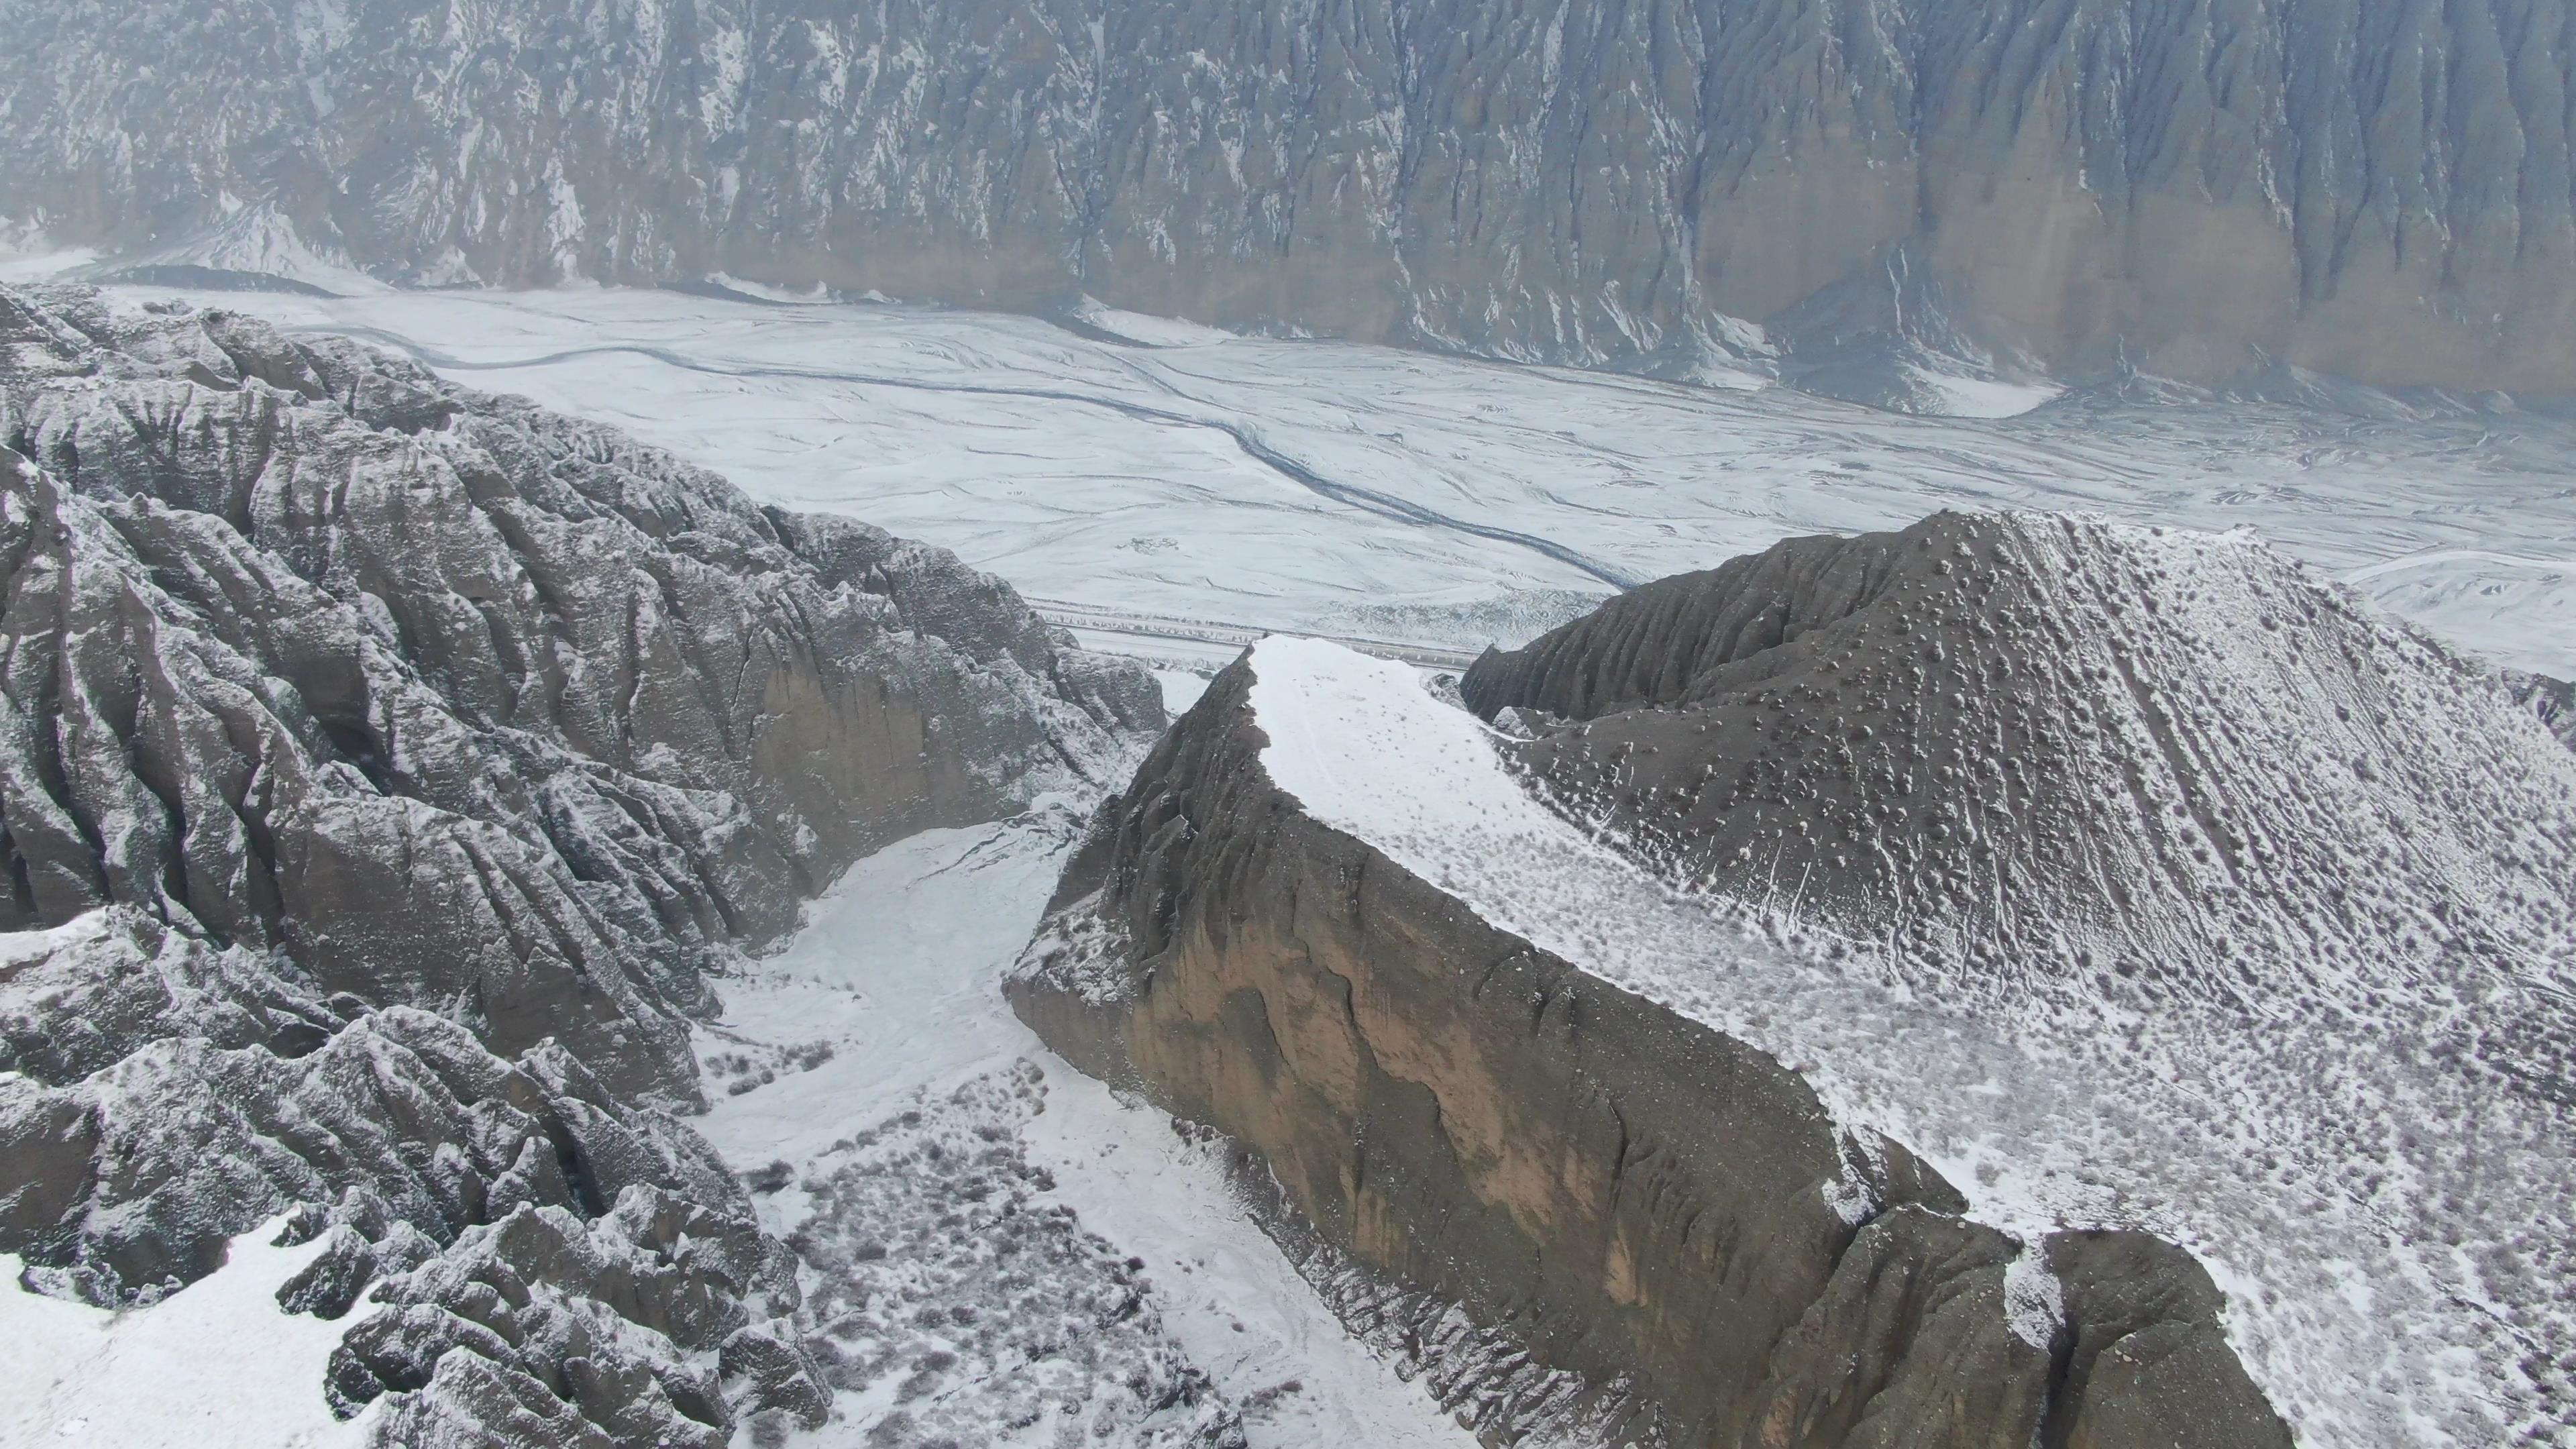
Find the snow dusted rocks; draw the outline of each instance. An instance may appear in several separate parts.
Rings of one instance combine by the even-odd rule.
[[[915,829],[1003,816],[1051,790],[1089,791],[1121,774],[1163,714],[1150,675],[1066,647],[1000,583],[857,522],[758,510],[713,475],[518,401],[469,393],[340,340],[294,341],[238,315],[124,307],[87,290],[0,291],[0,1241],[39,1287],[107,1303],[164,1296],[213,1269],[230,1238],[302,1202],[298,1231],[333,1241],[280,1297],[295,1310],[362,1318],[332,1362],[330,1393],[344,1411],[385,1399],[378,1430],[400,1444],[725,1444],[740,1413],[811,1418],[824,1391],[758,1327],[797,1305],[795,1274],[722,1161],[664,1109],[699,1099],[685,1021],[714,1005],[708,977],[795,925],[799,903],[861,854]]]
[[[506,1427],[505,1401],[557,1421],[558,1432],[500,1441],[528,1445],[603,1443],[648,1424],[647,1442],[722,1444],[734,1410],[766,1407],[759,1397],[729,1399],[687,1362],[760,1316],[791,1311],[798,1297],[792,1258],[761,1231],[742,1188],[695,1134],[667,1116],[621,1103],[563,1049],[549,1042],[505,1063],[451,1020],[394,1006],[364,1015],[298,1055],[255,1044],[225,1050],[202,1037],[165,1036],[76,1081],[0,1076],[0,1231],[28,1261],[28,1287],[105,1303],[162,1298],[222,1265],[228,1240],[288,1203],[302,1204],[285,1241],[329,1237],[321,1253],[277,1292],[281,1308],[354,1323],[329,1363],[328,1396],[342,1414],[395,1394],[378,1426],[393,1444],[479,1443],[464,1426]]]
[[[1993,999],[2148,1012],[2172,997],[2261,1011],[2293,980],[2335,1008],[2367,1014],[2366,997],[2444,980],[2478,1001],[2565,969],[2576,920],[2576,758],[2531,721],[2549,700],[2520,705],[2506,681],[2256,541],[2038,515],[1939,515],[1899,534],[1794,540],[1723,567],[1643,587],[1514,654],[1489,654],[1461,682],[1480,714],[1511,708],[1573,720],[1517,751],[1565,812],[1618,834],[1623,849],[1670,875],[1877,946],[1928,985]],[[2549,1081],[2565,1074],[2542,1017],[2528,1041],[2495,1045]],[[2540,994],[2511,1016],[2552,1008]]]
[[[1140,1260],[1126,1258],[1048,1195],[1055,1183],[1028,1155],[1020,1130],[1042,1107],[1046,1088],[1039,1068],[1025,1061],[941,1093],[919,1095],[904,1111],[834,1143],[793,1187],[804,1208],[788,1239],[812,1268],[813,1290],[793,1320],[825,1383],[846,1395],[845,1418],[868,1425],[869,1442],[896,1445],[1113,1442],[1143,1449],[1243,1449],[1241,1417],[1165,1333],[1159,1295]]]
[[[696,1092],[678,1015],[704,1008],[706,971],[793,925],[798,900],[863,852],[913,829],[1004,814],[1039,791],[1109,778],[1161,709],[1146,675],[1065,649],[1002,587],[931,551],[848,521],[762,513],[712,476],[522,404],[465,394],[345,343],[293,344],[246,318],[121,312],[91,292],[4,297],[10,370],[0,378],[9,597],[5,740],[10,891],[0,925],[52,925],[112,902],[234,944],[280,950],[328,992],[461,1012],[503,1053],[557,1036],[622,1091]]]
[[[1364,1333],[1389,1341],[1487,1441],[1839,1446],[1901,1431],[1921,1445],[2079,1444],[2282,1446],[2287,1434],[2231,1353],[2217,1320],[2222,1297],[2191,1256],[2145,1233],[1990,1226],[1940,1170],[1863,1121],[1843,1121],[1782,1058],[1584,960],[1587,950],[1518,916],[1508,899],[1565,891],[1577,912],[1622,913],[1639,878],[1527,798],[1473,719],[1428,697],[1409,671],[1323,645],[1271,640],[1219,678],[1096,823],[1010,989],[1021,1015],[1074,1063],[1225,1131],[1259,1156],[1318,1250],[1306,1269]],[[1693,952],[1736,949],[1695,911],[1673,923]],[[1506,866],[1506,892],[1476,890],[1479,862]]]

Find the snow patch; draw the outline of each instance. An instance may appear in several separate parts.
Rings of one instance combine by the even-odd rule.
[[[361,269],[342,252],[318,248],[307,241],[295,224],[272,206],[264,204],[238,209],[205,230],[160,247],[109,256],[90,265],[91,273],[111,273],[150,267],[191,267],[280,278],[318,288],[341,297],[389,293],[393,289]]]
[[[2051,1353],[2064,1321],[2063,1285],[2037,1249],[2029,1246],[2005,1268],[2006,1324],[2015,1337],[2043,1353]]]
[[[31,250],[0,255],[0,284],[23,284],[53,281],[97,262],[100,254],[92,247],[54,250]]]
[[[298,1246],[278,1247],[273,1241],[288,1219],[282,1216],[231,1241],[227,1262],[215,1273],[149,1306],[113,1312],[29,1292],[17,1285],[24,1266],[15,1255],[0,1256],[0,1363],[7,1364],[8,1391],[0,1396],[0,1443],[98,1446],[102,1449],[352,1449],[366,1442],[375,1408],[345,1422],[333,1420],[321,1389],[329,1354],[358,1317],[329,1322],[280,1310],[276,1290],[325,1250],[327,1235]]]
[[[2019,383],[1940,371],[1906,363],[1902,369],[1928,404],[1924,411],[1958,418],[2001,419],[2020,416],[2064,395],[2065,388],[2051,384]]]
[[[108,909],[99,907],[58,926],[34,930],[0,933],[0,968],[18,967],[44,958],[64,949],[102,939],[108,934],[114,914]]]
[[[1164,668],[1153,671],[1161,688],[1167,713],[1176,719],[1190,708],[1203,696],[1211,681],[1210,677],[1193,671]]]
[[[722,288],[766,301],[786,305],[827,305],[834,300],[832,295],[820,282],[801,289],[758,282],[719,271],[707,275],[707,281]]]

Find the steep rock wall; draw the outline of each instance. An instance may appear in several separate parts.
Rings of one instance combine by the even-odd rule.
[[[1063,302],[1079,289],[1136,309],[1562,360],[1690,361],[1744,340],[1729,318],[1756,320],[1820,377],[1889,347],[2081,371],[2126,363],[2201,378],[2280,358],[2381,383],[2576,388],[2576,129],[2567,14],[2544,0],[2433,5],[2381,0],[1988,0],[1967,4],[1682,0],[1566,6],[1462,0],[1294,0],[1253,6],[1049,0],[853,7],[773,0],[154,2],[15,0],[0,7],[0,218],[67,244],[108,242],[127,258],[285,272],[322,260],[412,282],[695,279],[707,272],[1010,305]]]

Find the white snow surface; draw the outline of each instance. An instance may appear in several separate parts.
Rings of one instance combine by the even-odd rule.
[[[1507,770],[1492,729],[1427,693],[1413,670],[1321,642],[1276,638],[1254,648],[1252,697],[1270,778],[1315,816],[1455,895],[1487,921],[1614,983],[1770,1053],[1806,1079],[1842,1124],[1876,1129],[1916,1151],[1971,1197],[1976,1217],[2027,1240],[2060,1227],[2137,1227],[2194,1249],[2230,1298],[2226,1327],[2250,1371],[2307,1446],[2483,1445],[2548,1424],[2516,1360],[2576,1341],[2563,1297],[2517,1324],[2495,1310],[2475,1259],[2478,1245],[2566,1234],[2571,1185],[2563,1145],[2509,1104],[2482,1104],[2478,1117],[2433,1116],[2396,1080],[2382,1094],[2315,1103],[2296,1081],[2335,1041],[2297,1021],[2165,1023],[2171,1037],[2120,1050],[2118,1023],[2022,1020],[2012,1013],[1953,1008],[1934,992],[1743,926],[1735,912],[1666,887],[1537,802]],[[2014,1327],[2031,1333],[2054,1300],[2053,1283],[2018,1281]],[[2360,1157],[2386,1130],[2413,1150],[2383,1161]],[[2413,1142],[2427,1121],[2442,1121],[2445,1143]]]
[[[451,377],[616,425],[723,473],[765,503],[848,513],[954,550],[1036,599],[1314,634],[1353,633],[1468,649],[1523,640],[1623,584],[1706,567],[1794,535],[1902,527],[1941,507],[2075,510],[2215,532],[2243,525],[2500,664],[2576,676],[2576,424],[2535,412],[2378,399],[2374,416],[2259,402],[2159,402],[2068,396],[2005,419],[1917,417],[1880,412],[1781,388],[1726,390],[1323,341],[1188,334],[1190,346],[1145,346],[1081,335],[1040,319],[897,305],[780,306],[685,294],[595,288],[534,293],[444,292],[330,298],[210,293],[190,299],[410,349]],[[1189,327],[1102,312],[1089,325],[1115,332]],[[1985,398],[1996,411],[2037,397]]]
[[[272,1245],[286,1218],[281,1217],[232,1241],[225,1266],[184,1290],[145,1307],[113,1311],[24,1291],[17,1282],[24,1266],[15,1255],[0,1255],[0,1361],[7,1391],[0,1393],[0,1444],[110,1449],[330,1449],[364,1444],[375,1410],[345,1422],[334,1420],[321,1393],[328,1354],[363,1314],[334,1322],[281,1312],[274,1296],[279,1287],[325,1248],[327,1236],[292,1248]]]
[[[55,280],[95,262],[99,254],[91,248],[49,249],[15,252],[0,246],[0,283],[20,284]]]
[[[290,222],[270,204],[240,207],[202,231],[164,244],[101,259],[89,270],[111,274],[131,268],[180,265],[281,278],[341,295],[381,294],[392,290],[342,254],[325,253],[308,244]]]
[[[2018,383],[1936,370],[1910,365],[1904,370],[1918,386],[1940,401],[1934,411],[1956,417],[1998,419],[2021,416],[2063,395],[2065,388],[2050,384]]]
[[[1073,1206],[1085,1227],[1145,1261],[1167,1332],[1237,1405],[1253,1403],[1244,1427],[1255,1449],[1367,1444],[1374,1449],[1472,1449],[1474,1439],[1348,1335],[1236,1200],[1212,1149],[1180,1139],[1165,1113],[1115,1095],[1054,1057],[1009,1010],[1000,983],[1035,927],[1076,834],[1070,814],[1044,809],[1012,823],[915,835],[859,863],[810,908],[808,924],[787,949],[723,988],[726,1012],[698,1041],[702,1059],[829,1043],[830,1060],[736,1094],[721,1074],[708,1082],[715,1109],[696,1124],[738,1169],[782,1160],[798,1171],[835,1160],[834,1144],[902,1109],[917,1091],[940,1093],[1031,1059],[1045,1072],[1046,1107],[1022,1133],[1031,1158],[1054,1173],[1053,1200]],[[845,1394],[845,1407],[860,1410],[795,1444],[860,1447],[874,1420]],[[793,1186],[757,1198],[772,1231],[790,1231],[806,1210],[806,1193]]]
[[[1195,346],[1231,340],[1236,334],[1183,319],[1164,317],[1117,309],[1086,296],[1071,312],[1075,320],[1121,340],[1140,346],[1161,348]]]
[[[1155,673],[1168,712],[1176,719],[1197,702],[1212,681],[1209,676],[1181,669],[1158,668]]]

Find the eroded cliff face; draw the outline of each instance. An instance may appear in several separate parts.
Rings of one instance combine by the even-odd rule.
[[[0,488],[5,490],[6,895],[0,927],[51,925],[114,902],[228,943],[277,948],[333,991],[463,1011],[505,1052],[559,1035],[623,1091],[696,1092],[677,1016],[705,1008],[705,972],[792,927],[799,901],[874,846],[924,827],[996,818],[1045,789],[1107,783],[1162,712],[1147,674],[1067,649],[999,582],[854,521],[763,512],[714,476],[522,403],[470,394],[341,341],[295,342],[238,315],[134,311],[78,290],[1,295]]]
[[[85,289],[0,290],[0,1249],[25,1261],[29,1288],[118,1306],[178,1292],[221,1264],[227,1241],[293,1209],[290,1236],[331,1238],[280,1305],[334,1319],[369,1304],[332,1358],[327,1394],[344,1415],[380,1401],[378,1443],[723,1446],[746,1415],[820,1423],[831,1396],[801,1345],[795,1259],[762,1231],[742,1182],[673,1111],[701,1100],[687,1022],[715,1008],[714,979],[797,924],[799,904],[866,851],[917,829],[1007,816],[1047,791],[1093,792],[1124,771],[1164,716],[1149,673],[1071,649],[998,581],[854,521],[760,510],[715,476],[519,401],[474,394],[338,339],[293,340],[239,315],[120,305]]]
[[[1079,290],[1140,310],[1541,358],[1691,366],[1753,345],[1825,387],[1901,396],[1909,358],[2084,372],[2125,364],[2205,379],[2277,358],[2385,384],[2576,388],[2576,203],[2567,14],[2542,0],[2436,6],[2364,0],[1985,0],[1969,4],[1691,0],[1561,6],[1445,0],[1310,0],[1250,6],[1081,0],[850,7],[748,0],[620,0],[606,5],[267,0],[221,6],[12,0],[0,86],[0,217],[66,244],[108,242],[126,255],[275,272],[321,258],[410,282],[695,279],[706,272],[1009,305],[1060,303]]]
[[[2026,1245],[1961,1216],[1961,1195],[1893,1142],[1840,1131],[1804,1082],[1774,1059],[1487,924],[1471,908],[1362,841],[1314,820],[1264,772],[1249,659],[1224,674],[1100,817],[1010,989],[1015,1008],[1069,1060],[1231,1135],[1274,1174],[1294,1215],[1342,1256],[1416,1296],[1394,1334],[1412,1355],[1436,1359],[1452,1303],[1486,1332],[1474,1370],[1429,1378],[1495,1444],[1541,1429],[1600,1440],[1739,1445],[2286,1445],[2289,1437],[2226,1346],[2209,1277],[2181,1250],[2142,1234],[2057,1234]]]

